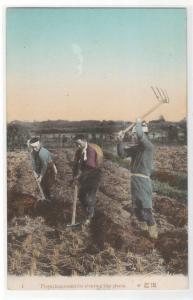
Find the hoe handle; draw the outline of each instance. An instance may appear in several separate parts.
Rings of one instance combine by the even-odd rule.
[[[35,171],[33,171],[33,174],[35,179],[40,192],[41,200],[44,201],[46,200],[46,198],[43,191],[41,186],[38,180],[37,180]],[[32,159],[30,149],[29,143],[27,141],[27,146],[28,150],[29,158],[31,162],[31,166],[32,164]]]
[[[44,194],[43,190],[39,182],[36,177],[35,172],[34,170],[33,172],[34,176],[39,189],[41,197],[41,200],[44,201],[46,200],[46,198]]]
[[[74,225],[75,224],[76,214],[76,209],[78,194],[78,188],[77,184],[75,184],[74,189],[74,194],[73,203],[73,207],[72,218],[71,225]]]

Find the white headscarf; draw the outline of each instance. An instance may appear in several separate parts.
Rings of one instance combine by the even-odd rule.
[[[86,147],[84,147],[82,152],[83,156],[83,160],[86,161],[87,159],[87,150],[88,144],[87,141],[85,146]]]
[[[40,141],[36,141],[38,142],[31,143],[29,144],[33,147],[38,147],[40,145]]]

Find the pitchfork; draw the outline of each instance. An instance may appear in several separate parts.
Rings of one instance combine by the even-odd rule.
[[[149,110],[142,116],[139,118],[142,120],[149,115],[159,107],[163,104],[168,103],[169,103],[169,98],[167,92],[160,88],[154,87],[156,88],[152,87],[151,88],[159,103],[158,103]],[[118,134],[118,135],[122,135],[124,136],[126,132],[130,131],[135,125],[135,122],[133,123],[125,129],[120,131]]]

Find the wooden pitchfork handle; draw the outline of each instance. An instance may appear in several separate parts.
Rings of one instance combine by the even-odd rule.
[[[141,115],[140,119],[144,119],[146,117],[154,111],[160,106],[164,103],[169,103],[169,98],[167,92],[162,90],[163,89],[156,88],[155,90],[155,88],[151,86],[151,88],[154,94],[159,102],[158,104],[157,104],[149,110],[142,116]],[[117,134],[124,136],[125,133],[129,131],[134,127],[135,123],[135,122],[130,125],[130,126],[123,130],[122,130]]]
[[[154,111],[160,106],[164,103],[162,102],[160,102],[157,104],[142,116],[141,115],[140,119],[143,119],[149,115]],[[123,133],[124,134],[129,131],[134,127],[136,123],[134,121],[132,124],[125,129],[120,131],[120,133]]]

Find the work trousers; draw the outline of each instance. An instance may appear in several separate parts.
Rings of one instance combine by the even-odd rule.
[[[55,181],[55,176],[54,172],[53,167],[52,165],[49,165],[44,176],[43,177],[41,182],[41,186],[44,193],[45,197],[49,199],[51,196],[51,189]]]
[[[156,223],[154,218],[153,213],[151,208],[143,208],[140,202],[138,202],[137,201],[136,206],[134,210],[136,216],[138,220],[138,221],[142,222],[146,222],[148,226],[151,226],[155,224]]]
[[[87,212],[88,218],[92,218],[94,215],[95,211],[96,199],[96,195],[99,185],[101,177],[101,170],[99,169],[90,169],[88,170],[84,170],[81,175],[79,181],[79,199],[82,205],[86,210]]]
[[[148,226],[151,226],[155,224],[155,221],[152,210],[152,189],[151,180],[147,178],[145,178],[138,176],[132,176],[131,181],[131,186],[132,200],[135,214],[139,222],[146,222]]]

